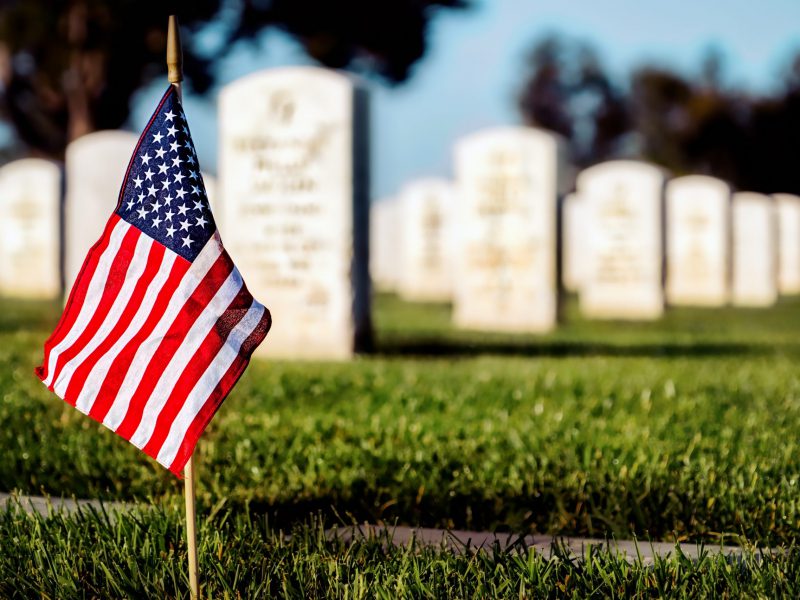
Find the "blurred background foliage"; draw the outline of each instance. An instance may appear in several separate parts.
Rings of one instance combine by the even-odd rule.
[[[202,94],[214,84],[217,73],[215,67],[237,41],[254,41],[269,27],[280,28],[295,37],[309,55],[325,66],[350,69],[394,84],[407,79],[410,67],[424,55],[428,46],[428,28],[439,8],[466,8],[466,0],[338,0],[195,0],[188,2],[155,0],[10,0],[0,6],[0,116],[10,125],[24,150],[38,156],[61,158],[68,142],[94,130],[119,128],[126,120],[134,92],[165,72],[166,16],[172,12],[180,15],[184,48],[184,70],[188,86]]]
[[[176,11],[182,19],[186,84],[201,94],[213,88],[221,61],[237,42],[256,43],[267,28],[278,28],[298,40],[307,54],[324,66],[347,69],[392,85],[404,82],[432,44],[431,24],[443,10],[462,10],[475,6],[472,0],[340,0],[198,0],[191,2],[144,0],[10,0],[0,4],[0,116],[12,131],[0,159],[27,154],[59,159],[68,142],[90,131],[120,127],[127,119],[133,94],[165,72],[166,15]],[[711,48],[693,74],[656,64],[642,64],[623,76],[610,74],[597,49],[577,39],[551,34],[534,41],[526,61],[520,65],[516,100],[522,122],[556,131],[567,138],[573,164],[580,168],[612,158],[640,158],[664,166],[675,174],[700,173],[724,178],[738,188],[768,193],[800,191],[800,149],[794,140],[800,139],[800,52],[784,66],[783,86],[761,95],[727,83],[724,54]]]
[[[726,84],[723,53],[715,49],[709,50],[696,73],[684,74],[660,65],[643,65],[636,68],[622,81],[615,81],[604,67],[597,51],[584,43],[552,34],[536,42],[529,54],[518,99],[519,110],[525,122],[556,131],[567,138],[573,162],[580,167],[615,158],[641,158],[665,167],[677,175],[692,173],[712,175],[729,181],[739,188],[767,193],[800,191],[800,153],[797,142],[800,137],[800,53],[784,67],[783,86],[767,95],[756,95]]]

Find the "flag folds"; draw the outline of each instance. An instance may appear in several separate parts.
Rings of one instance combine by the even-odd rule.
[[[48,388],[68,403],[123,437],[177,475],[182,471],[205,427],[247,366],[252,353],[265,337],[271,325],[270,312],[250,295],[241,276],[223,246],[212,215],[186,119],[174,86],[169,87],[141,136],[127,169],[117,204],[100,240],[92,247],[73,286],[61,320],[45,346],[43,363],[35,372]]]

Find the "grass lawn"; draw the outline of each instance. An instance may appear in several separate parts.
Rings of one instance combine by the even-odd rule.
[[[800,556],[792,547],[783,555],[743,567],[711,559],[692,565],[677,559],[646,569],[604,555],[581,566],[523,555],[453,556],[432,551],[387,550],[379,543],[362,543],[348,549],[317,538],[318,524],[365,521],[571,535],[792,546],[800,530],[800,376],[800,299],[785,300],[772,310],[673,310],[660,322],[645,324],[588,322],[580,320],[574,302],[564,304],[564,326],[548,336],[489,335],[452,330],[446,305],[408,305],[388,295],[376,299],[377,354],[346,363],[254,362],[200,442],[200,511],[208,518],[202,559],[214,564],[214,598],[224,595],[226,582],[245,597],[265,591],[336,595],[437,596],[527,596],[643,593],[660,598],[666,589],[713,596],[794,595]],[[11,552],[0,564],[0,597],[26,572],[37,595],[63,580],[79,590],[106,584],[111,596],[133,595],[134,588],[173,596],[185,565],[171,558],[170,575],[127,581],[135,565],[113,558],[121,545],[133,544],[140,562],[181,554],[180,482],[128,444],[50,395],[31,373],[59,310],[55,305],[0,304],[0,491],[151,501],[161,508],[106,524],[101,520],[35,519],[8,512],[0,523],[0,545]],[[114,563],[114,573],[57,562],[56,555],[72,556],[81,544]],[[290,545],[280,541],[276,529],[297,532]],[[40,565],[42,547],[53,562]],[[160,580],[171,591],[158,592]]]

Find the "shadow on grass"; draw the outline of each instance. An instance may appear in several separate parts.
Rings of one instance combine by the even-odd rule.
[[[402,356],[469,358],[480,355],[490,355],[532,357],[584,357],[598,356],[621,357],[686,357],[747,356],[769,355],[778,352],[799,353],[800,349],[795,345],[724,343],[678,343],[674,342],[625,344],[578,341],[506,342],[491,341],[476,343],[432,338],[428,339],[408,339],[384,341],[377,344],[374,355],[387,357]]]
[[[325,522],[348,526],[366,523],[399,524],[407,526],[527,534],[538,534],[597,538],[614,537],[664,540],[673,539],[675,531],[692,531],[683,541],[693,543],[730,544],[739,535],[763,545],[783,544],[794,534],[790,526],[772,530],[766,527],[764,514],[738,531],[731,525],[731,514],[718,514],[706,508],[709,499],[687,491],[667,493],[669,482],[654,487],[641,502],[639,488],[617,489],[612,492],[601,487],[593,491],[584,502],[572,490],[540,489],[535,495],[482,497],[473,491],[449,493],[445,496],[432,494],[418,502],[412,493],[400,495],[388,502],[381,502],[372,489],[364,488],[345,499],[334,493],[292,502],[271,503],[260,499],[246,502],[248,514],[264,519],[274,527],[287,531],[311,517],[317,517]]]

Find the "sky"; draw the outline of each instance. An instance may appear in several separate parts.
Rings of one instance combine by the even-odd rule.
[[[779,84],[781,71],[795,51],[800,51],[800,0],[474,0],[472,11],[441,11],[432,24],[428,54],[416,66],[408,83],[393,87],[373,80],[368,82],[371,100],[372,196],[376,199],[394,194],[407,182],[418,177],[451,176],[452,145],[459,137],[485,127],[520,123],[514,99],[523,81],[524,58],[536,40],[551,32],[592,43],[609,71],[621,80],[630,69],[645,62],[671,66],[684,72],[695,72],[709,47],[721,50],[726,58],[726,83],[765,93]],[[237,44],[220,65],[220,86],[247,74],[269,67],[313,64],[294,40],[279,31],[268,31],[257,45]],[[216,117],[217,87],[203,98],[186,94],[185,107],[203,170],[216,172]],[[137,94],[128,127],[134,131],[142,128],[163,91],[164,83],[155,84]]]

